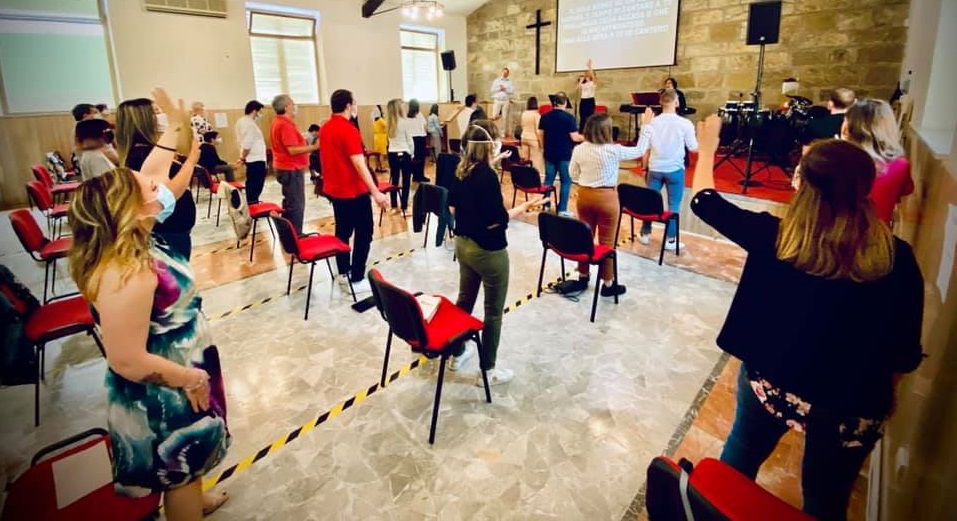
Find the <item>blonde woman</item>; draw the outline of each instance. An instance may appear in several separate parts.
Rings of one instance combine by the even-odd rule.
[[[721,120],[711,115],[699,128],[700,153],[694,176],[693,213],[748,252],[742,277],[717,342],[722,349],[743,361],[738,380],[736,417],[720,458],[752,479],[788,429],[806,433],[802,469],[803,509],[817,519],[844,519],[850,492],[862,465],[883,432],[883,426],[893,409],[895,384],[900,374],[914,371],[923,359],[920,341],[923,305],[923,280],[910,245],[899,239],[881,222],[866,199],[876,176],[872,158],[857,145],[833,139],[814,144],[800,162],[804,180],[783,218],[741,209],[713,190],[713,167]]]
[[[539,111],[539,104],[537,98],[533,96],[528,99],[526,103],[526,109],[521,115],[521,140],[522,150],[526,159],[530,159],[534,168],[540,173],[544,173],[544,160],[542,146],[538,133],[538,129],[541,118]]]
[[[647,148],[625,147],[614,143],[612,139],[612,119],[607,113],[591,115],[584,127],[584,142],[574,149],[569,166],[570,176],[577,186],[577,202],[578,218],[590,225],[593,235],[597,233],[601,245],[615,248],[615,236],[620,218],[620,207],[616,190],[620,161],[636,159],[643,156]],[[600,291],[602,296],[611,297],[625,293],[625,285],[615,285],[613,263],[607,259],[600,268],[599,277],[604,283]],[[578,265],[579,277],[576,288],[571,291],[585,290],[588,284],[590,267],[588,261]],[[648,116],[642,116],[643,122]]]
[[[482,361],[491,385],[505,384],[514,377],[514,372],[496,365],[502,319],[509,278],[509,259],[507,249],[506,230],[510,219],[523,213],[532,206],[542,204],[544,198],[525,202],[510,210],[505,208],[497,173],[492,166],[501,159],[509,157],[509,153],[500,153],[501,147],[497,125],[488,120],[480,120],[473,123],[464,134],[466,143],[462,160],[456,172],[457,180],[451,190],[449,203],[455,213],[455,249],[460,268],[460,283],[457,305],[469,313],[473,310],[481,286],[484,294],[484,325],[481,339],[487,357]],[[450,366],[453,371],[460,370],[475,353],[475,347],[467,342],[455,355]],[[475,385],[483,386],[480,377]]]
[[[161,195],[171,189],[153,180],[166,174],[172,157],[158,152],[148,158],[142,174],[122,167],[84,182],[73,197],[68,215],[74,239],[69,255],[71,275],[96,312],[103,337],[107,361],[108,419],[113,457],[114,481],[119,492],[130,495],[143,495],[152,491],[162,491],[167,520],[198,520],[224,503],[227,495],[202,493],[202,476],[222,461],[230,443],[219,358],[211,342],[208,325],[200,309],[201,300],[187,258],[151,236],[153,225],[173,210],[172,200]],[[192,168],[199,152],[195,142],[183,168]],[[165,146],[173,142],[164,138],[157,144]],[[190,133],[189,125],[180,130]]]
[[[403,212],[407,210],[412,172],[412,162],[415,146],[413,136],[414,128],[418,126],[417,120],[404,117],[403,112],[403,103],[401,99],[391,99],[387,105],[387,122],[388,156],[390,179],[391,184],[399,185],[401,175],[401,208]],[[390,193],[392,209],[397,209],[397,192]]]

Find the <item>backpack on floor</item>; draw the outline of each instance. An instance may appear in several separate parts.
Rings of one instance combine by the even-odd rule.
[[[27,338],[24,331],[25,324],[29,316],[39,307],[39,303],[29,290],[19,283],[6,266],[0,264],[0,334],[2,339],[0,345],[0,385],[9,386],[35,383],[38,377],[37,356],[33,345]]]
[[[250,216],[246,198],[242,191],[225,182],[221,182],[219,185],[217,196],[227,201],[227,209],[237,237],[237,241],[241,241],[249,235],[252,224],[252,220]]]

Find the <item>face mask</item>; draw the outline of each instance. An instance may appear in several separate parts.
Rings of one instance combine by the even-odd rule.
[[[352,118],[357,118],[358,116],[358,106],[353,104],[351,114]]]
[[[154,201],[161,203],[161,209],[154,217],[158,223],[162,223],[172,215],[175,209],[176,204],[176,200],[174,195],[170,189],[164,184],[158,186],[157,198]]]
[[[223,138],[219,137],[218,137],[214,139],[215,143],[220,144],[223,142]]]
[[[292,110],[292,114],[295,118],[296,115],[298,115],[299,109],[298,105],[293,105]]]
[[[102,113],[98,113],[91,118],[94,119],[100,119],[100,120],[104,119]]]
[[[261,118],[261,114],[258,113],[253,117],[254,121],[259,121]]]
[[[156,114],[156,128],[158,132],[162,133],[166,131],[168,127],[168,116],[164,113]]]

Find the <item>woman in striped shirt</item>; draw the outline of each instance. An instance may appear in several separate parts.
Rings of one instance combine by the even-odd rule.
[[[589,117],[584,126],[584,142],[574,149],[569,166],[569,171],[573,181],[578,185],[577,207],[579,219],[590,225],[593,234],[597,232],[601,246],[615,247],[614,238],[620,216],[620,209],[616,189],[618,182],[619,161],[632,160],[643,156],[646,150],[637,147],[626,147],[612,142],[612,121],[608,113],[598,113]],[[601,266],[599,275],[603,282],[600,295],[607,297],[624,294],[626,288],[622,285],[615,285],[612,260],[605,260]],[[583,290],[587,288],[589,277],[589,263],[579,263],[579,289]]]

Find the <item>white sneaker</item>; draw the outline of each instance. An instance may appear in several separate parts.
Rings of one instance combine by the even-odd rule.
[[[477,349],[472,341],[466,341],[464,350],[462,354],[458,356],[453,356],[450,363],[449,368],[452,371],[460,371],[470,359],[475,355]]]
[[[514,373],[512,370],[501,368],[494,368],[487,371],[487,377],[490,386],[501,385],[510,382],[514,377]],[[476,386],[480,387],[484,387],[484,383],[480,373],[476,381]]]
[[[340,288],[346,292],[349,292],[349,282],[348,275],[337,275],[336,280]]]
[[[664,247],[665,250],[672,251],[676,250],[676,246],[680,246],[680,249],[684,249],[685,247],[686,246],[682,243],[678,243],[673,239],[667,241]]]
[[[639,234],[639,239],[638,237],[639,242],[643,245],[648,245],[650,241],[650,234]]]
[[[367,293],[371,292],[371,288],[369,282],[365,279],[352,283],[352,289],[356,294],[363,293]],[[348,291],[348,285],[345,290]]]
[[[571,212],[566,210],[567,211],[560,211],[559,210],[558,215],[571,218],[576,218],[575,214]]]

